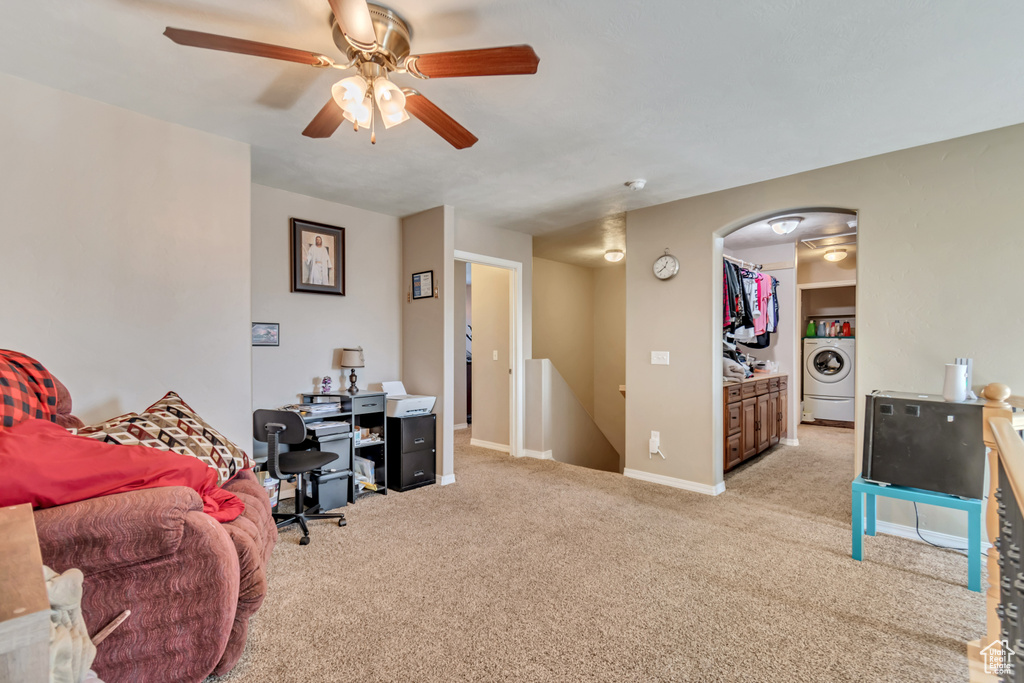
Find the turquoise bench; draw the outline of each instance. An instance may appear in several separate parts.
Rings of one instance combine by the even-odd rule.
[[[938,506],[968,512],[968,589],[981,593],[981,553],[982,501],[978,499],[964,499],[956,496],[907,487],[871,483],[858,476],[851,484],[852,500],[852,558],[861,562],[863,554],[863,535],[875,536],[876,530],[876,496],[880,496]],[[864,503],[866,497],[866,509]]]

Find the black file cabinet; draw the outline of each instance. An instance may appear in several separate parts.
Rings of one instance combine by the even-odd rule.
[[[400,492],[435,483],[436,441],[436,414],[402,417],[387,417],[387,440],[391,447],[387,463],[389,488]]]

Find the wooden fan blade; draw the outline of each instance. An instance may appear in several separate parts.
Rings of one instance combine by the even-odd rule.
[[[208,49],[251,55],[293,62],[315,66],[325,66],[330,62],[329,58],[313,52],[202,32],[167,27],[164,34],[177,44]]]
[[[368,6],[366,0],[329,0],[331,8],[341,30],[348,40],[359,49],[371,51],[377,47],[377,40]]]
[[[540,60],[530,45],[519,45],[504,47],[424,54],[409,58],[412,70],[430,78],[441,78],[475,76],[535,74]]]
[[[433,103],[425,97],[415,92],[406,92],[406,111],[424,123],[458,150],[470,147],[478,141],[476,137]]]
[[[312,138],[328,138],[335,132],[344,119],[343,112],[341,108],[332,97],[324,106],[307,126],[302,135]]]

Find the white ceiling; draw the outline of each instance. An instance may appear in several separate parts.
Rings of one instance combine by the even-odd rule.
[[[416,120],[378,134],[378,144],[342,128],[328,141],[305,139],[300,133],[326,100],[339,72],[175,45],[161,34],[166,25],[218,33],[338,55],[330,35],[328,0],[34,0],[5,3],[0,30],[0,71],[251,144],[254,181],[394,215],[404,215],[447,202],[468,219],[537,234],[632,209],[1024,121],[1024,4],[1010,0],[929,2],[922,0],[698,2],[694,0],[393,0],[391,5],[413,24],[413,52],[532,43],[541,59],[538,75],[438,80],[417,87],[481,139],[473,149],[456,151]],[[622,183],[637,176],[648,179],[648,190],[631,193]]]
[[[856,214],[822,211],[799,211],[784,214],[747,225],[727,235],[723,241],[724,246],[731,250],[738,250],[782,244],[800,243],[801,240],[856,232]],[[803,218],[793,232],[783,235],[776,234],[769,224],[770,220],[798,215]],[[853,235],[842,242],[855,241],[857,236]],[[854,226],[848,225],[853,220]]]

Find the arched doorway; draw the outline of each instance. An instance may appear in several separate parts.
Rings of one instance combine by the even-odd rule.
[[[722,451],[714,466],[721,472],[737,471],[780,448],[798,446],[800,423],[853,429],[855,421],[856,383],[856,255],[857,212],[849,208],[805,207],[777,211],[737,221],[719,230],[714,241],[715,259],[723,265],[722,297],[716,292],[717,305],[722,306],[722,337],[713,357],[722,364],[723,398],[714,408],[722,420]],[[806,363],[808,353],[816,356]]]

